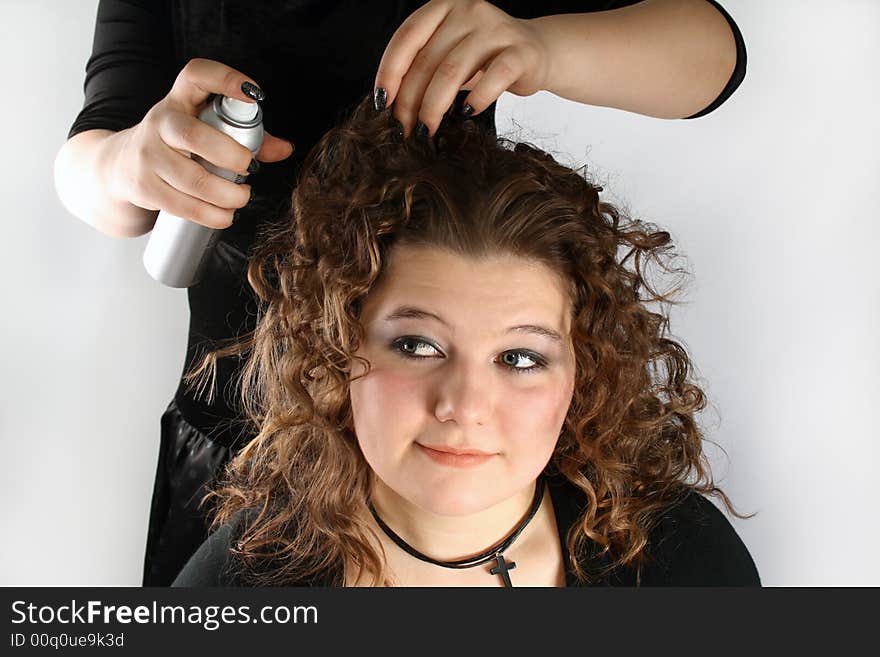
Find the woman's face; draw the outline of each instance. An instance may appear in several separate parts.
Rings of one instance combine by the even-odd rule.
[[[411,504],[431,513],[453,516],[479,512],[524,491],[548,463],[562,427],[573,392],[575,361],[570,339],[571,303],[562,281],[547,266],[509,255],[476,261],[440,249],[399,245],[394,248],[383,277],[367,298],[360,314],[367,336],[357,354],[372,362],[371,372],[349,386],[356,436],[365,458],[382,483]],[[355,360],[353,375],[362,374],[366,369]]]

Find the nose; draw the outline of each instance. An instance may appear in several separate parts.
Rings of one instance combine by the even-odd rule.
[[[490,373],[484,365],[461,361],[455,362],[452,359],[440,370],[436,387],[435,415],[440,422],[452,420],[461,425],[485,425],[491,415],[494,403],[493,384]]]

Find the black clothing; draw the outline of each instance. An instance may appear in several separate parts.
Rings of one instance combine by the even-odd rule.
[[[650,561],[642,570],[640,586],[761,586],[760,578],[750,553],[725,516],[713,503],[698,493],[689,490],[687,496],[667,510],[649,538]],[[247,516],[240,510],[232,520],[212,533],[191,557],[172,584],[181,587],[218,586],[240,586],[247,585],[237,574],[234,562],[229,558],[228,549],[236,536],[240,536],[242,522]],[[567,480],[558,475],[547,480],[553,504],[566,571],[566,587],[584,586],[573,573],[565,535],[587,503],[587,498]],[[608,586],[636,586],[635,568],[619,568],[591,585]],[[591,545],[587,562],[589,573],[597,574],[611,563],[606,555],[597,559],[595,546]],[[331,576],[325,577],[308,582],[285,584],[295,586],[330,586]],[[514,570],[511,576],[516,587]]]
[[[223,231],[200,283],[188,289],[190,320],[184,373],[204,354],[227,339],[253,330],[257,307],[245,274],[248,256],[261,228],[285,216],[296,174],[304,157],[323,134],[340,121],[365,95],[370,94],[381,56],[396,28],[424,2],[413,0],[370,2],[306,0],[199,2],[195,0],[99,0],[92,53],[86,68],[84,104],[67,136],[98,127],[118,131],[140,123],[146,112],[169,92],[178,73],[190,59],[198,57],[217,60],[252,77],[266,93],[263,122],[268,132],[296,143],[296,152],[283,162],[263,163],[260,171],[248,178],[256,196],[233,225]],[[241,363],[233,357],[219,360],[214,403],[208,404],[181,383],[162,419],[160,462],[156,478],[144,572],[144,585],[167,585],[206,534],[201,515],[195,506],[205,487],[177,486],[192,471],[196,480],[209,483],[209,471],[215,471],[251,437],[242,422],[235,389]],[[639,0],[556,0],[541,2],[498,0],[494,4],[516,18],[606,10],[632,4]],[[745,47],[737,25],[714,0],[710,0],[728,20],[737,41],[738,62],[731,79],[717,99],[692,119],[714,110],[732,94],[745,76]],[[494,128],[494,103],[475,119]]]
[[[186,420],[173,398],[160,420],[160,447],[151,505],[147,540],[144,585],[167,586],[206,533],[205,511],[199,510],[198,503],[206,491],[206,486],[235,453],[230,448],[209,438]],[[161,580],[155,581],[158,573],[165,574]]]

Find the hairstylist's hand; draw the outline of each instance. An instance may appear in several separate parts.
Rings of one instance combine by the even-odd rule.
[[[250,201],[251,185],[234,183],[212,173],[188,156],[193,153],[222,168],[248,175],[252,154],[246,147],[197,118],[210,94],[215,93],[254,103],[242,90],[242,83],[251,81],[242,73],[216,61],[198,58],[188,62],[178,75],[169,94],[150,109],[139,124],[119,133],[121,142],[109,158],[106,180],[111,196],[149,210],[162,210],[212,228],[225,228],[231,225],[235,209],[245,206]],[[292,155],[293,145],[266,132],[257,159],[269,162],[282,160]]]
[[[514,18],[485,0],[431,0],[410,15],[397,29],[383,53],[374,85],[377,111],[393,103],[393,115],[403,126],[405,136],[409,135],[419,121],[427,127],[428,135],[433,135],[460,90],[471,89],[461,107],[471,105],[473,116],[491,105],[505,90],[520,96],[529,96],[544,88],[550,59],[547,47],[533,21]],[[380,88],[385,90],[387,99],[383,102]]]

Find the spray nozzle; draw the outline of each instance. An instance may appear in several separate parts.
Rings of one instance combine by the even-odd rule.
[[[233,98],[224,96],[221,102],[223,112],[230,118],[236,121],[247,122],[253,120],[256,116],[258,112],[258,102],[250,103]]]

